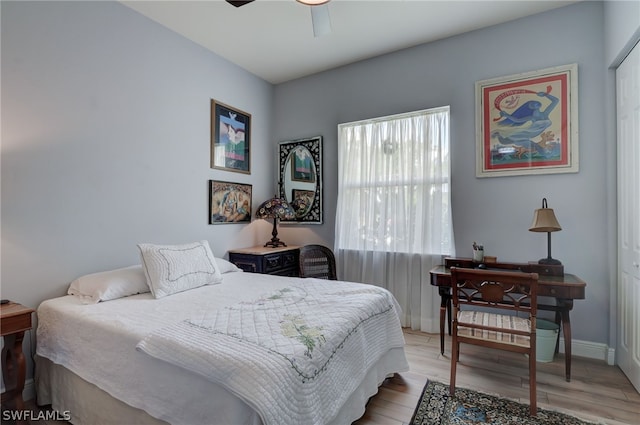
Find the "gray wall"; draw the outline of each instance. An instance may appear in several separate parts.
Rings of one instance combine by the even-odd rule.
[[[605,46],[606,64],[617,66],[629,52],[633,46],[640,40],[640,1],[636,0],[628,1],[605,1],[604,6]]]
[[[215,255],[223,257],[228,249],[255,245],[270,234],[269,224],[262,220],[249,224],[208,225],[208,179],[214,179],[253,184],[253,208],[273,193],[275,173],[271,163],[262,160],[273,156],[270,136],[272,121],[273,86],[116,2],[2,2],[2,296],[35,308],[45,298],[63,295],[70,281],[81,274],[139,263],[136,243],[182,243],[207,238]],[[252,114],[252,171],[251,175],[214,170],[209,167],[211,97]]]
[[[606,69],[604,52],[603,5],[599,2],[584,2],[564,8],[401,51],[277,86],[275,93],[275,111],[274,140],[282,140],[319,134],[325,136],[325,203],[326,225],[318,228],[308,227],[303,235],[287,227],[282,235],[297,244],[313,237],[332,246],[337,184],[337,123],[445,105],[451,106],[451,119],[453,215],[457,255],[470,257],[472,241],[482,241],[487,255],[495,255],[502,261],[533,261],[546,256],[546,234],[528,232],[534,209],[539,208],[544,196],[555,211],[563,230],[552,235],[553,256],[561,260],[567,272],[576,274],[588,282],[586,301],[576,301],[572,319],[575,339],[605,343],[609,342],[609,310],[610,264],[606,251],[609,234],[606,194],[616,190],[608,176],[615,175],[614,164],[606,147],[616,139],[605,135],[603,98]],[[475,175],[475,110],[474,85],[475,81],[571,63],[578,63],[580,173],[477,179]]]
[[[111,2],[1,2],[2,29],[1,294],[35,308],[44,299],[63,294],[70,280],[84,273],[137,263],[137,242],[178,243],[207,238],[217,256],[224,256],[228,249],[259,244],[269,237],[270,225],[260,220],[247,225],[207,225],[208,179],[217,179],[253,184],[253,209],[273,192],[275,184],[275,151],[278,141],[318,135],[325,137],[325,225],[281,226],[281,237],[290,243],[322,242],[332,246],[337,184],[336,127],[338,123],[444,105],[451,105],[454,222],[458,255],[470,255],[472,240],[484,242],[488,253],[506,261],[534,261],[546,255],[546,235],[527,232],[534,210],[546,196],[564,230],[553,235],[553,255],[563,261],[565,268],[588,281],[587,300],[576,302],[573,318],[575,339],[610,343],[610,288],[614,266],[609,248],[615,243],[615,218],[607,205],[615,191],[615,133],[603,123],[606,68],[627,42],[626,35],[637,33],[638,25],[625,26],[622,36],[612,35],[605,48],[603,4],[587,2],[513,22],[401,51],[274,87],[243,70],[119,4]],[[475,115],[474,82],[483,79],[571,63],[579,64],[580,173],[475,179]],[[253,114],[251,175],[209,169],[209,98],[217,99]]]

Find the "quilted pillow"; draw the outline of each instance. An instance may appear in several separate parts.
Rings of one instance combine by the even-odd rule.
[[[206,240],[180,245],[157,245],[145,243],[139,245],[142,265],[148,285],[155,298],[159,298],[205,285],[221,283],[222,279],[221,272]]]
[[[74,280],[69,287],[67,293],[78,297],[86,304],[94,304],[103,301],[107,301],[141,293],[145,293],[149,292],[149,287],[146,280],[145,275],[140,265],[130,266],[130,267],[84,275]]]
[[[223,274],[231,272],[243,272],[243,270],[239,268],[234,264],[224,259],[216,257],[215,259],[217,264],[220,269],[221,273]]]

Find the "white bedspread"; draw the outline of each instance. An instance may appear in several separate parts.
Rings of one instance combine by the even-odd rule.
[[[157,331],[189,321],[201,325],[200,332],[210,332],[218,311],[227,311],[226,307],[255,303],[257,299],[269,297],[285,287],[302,286],[307,280],[246,273],[226,273],[221,284],[202,287],[156,300],[148,293],[87,306],[74,296],[66,296],[43,302],[38,309],[37,354],[63,366],[85,380],[96,385],[114,397],[170,423],[197,424],[253,424],[262,422],[256,411],[259,406],[246,403],[234,393],[229,392],[226,387],[185,369],[150,356],[136,349],[140,341]],[[409,370],[402,347],[386,350],[381,362],[372,368],[365,384],[349,400],[357,406],[340,412],[334,423],[346,423],[364,412],[364,402],[375,390],[386,374]],[[391,338],[393,346],[402,345],[401,329],[398,324],[396,330],[384,338]],[[347,383],[346,376],[339,378],[340,388],[348,394],[348,385],[359,385],[363,382]],[[356,342],[361,328],[356,328],[356,338],[347,338]],[[314,348],[313,353],[320,353],[319,348]]]
[[[307,279],[302,282],[296,279],[291,285],[260,297],[223,308],[158,330],[144,338],[137,347],[150,355],[197,373],[227,388],[257,410],[265,423],[274,425],[325,424],[333,420],[342,405],[363,379],[370,368],[390,349],[405,346],[399,322],[396,302],[389,292],[379,287],[345,282],[328,282],[323,280]]]

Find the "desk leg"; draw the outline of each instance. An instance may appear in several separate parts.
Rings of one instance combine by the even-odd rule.
[[[448,317],[450,320],[451,314],[451,307],[450,296],[448,287],[439,287],[439,294],[441,298],[440,315],[440,336],[441,354],[444,354],[444,332],[445,316],[448,311]],[[451,323],[449,319],[449,333],[451,333]]]
[[[570,314],[569,313],[573,306],[573,299],[558,299],[557,301],[561,318],[564,339],[565,351],[565,367],[566,381],[570,383],[571,377],[571,365],[572,351],[571,347],[572,343],[571,331]]]
[[[450,337],[452,334],[452,298],[450,294],[448,294],[447,297],[447,315],[448,333]]]
[[[554,323],[556,323],[560,328],[562,324],[562,318],[559,310],[555,310],[555,318]],[[559,337],[556,342],[555,349],[554,353],[557,354],[559,353]],[[558,304],[559,302],[555,303]]]

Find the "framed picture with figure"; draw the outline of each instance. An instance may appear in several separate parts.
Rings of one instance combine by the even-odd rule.
[[[247,113],[218,102],[212,99],[211,102],[211,168],[250,174],[251,119],[251,115]]]
[[[316,194],[314,190],[308,190],[292,189],[292,200],[290,204],[296,213],[296,217],[304,217],[310,210],[313,204],[314,199]]]
[[[536,174],[567,173],[578,172],[578,101],[577,64],[557,67],[476,82],[476,177],[491,177]]]
[[[294,149],[293,159],[291,162],[291,177],[292,181],[315,183],[314,159],[308,149],[303,146],[299,146]]]
[[[209,224],[247,223],[251,221],[252,201],[252,185],[222,181],[209,180]]]

